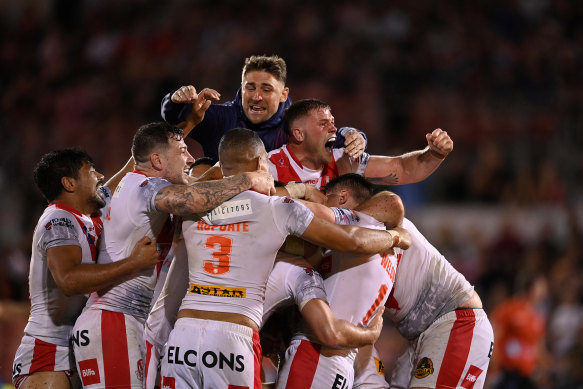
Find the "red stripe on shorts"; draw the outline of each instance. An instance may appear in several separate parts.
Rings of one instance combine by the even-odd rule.
[[[152,356],[152,345],[150,342],[146,341],[146,362],[144,380],[144,386],[147,387],[149,367],[151,358]]]
[[[56,345],[48,343],[38,339],[35,339],[35,344],[33,352],[33,357],[31,363],[29,374],[39,371],[54,371],[55,367],[55,359],[57,347]]]
[[[310,388],[312,384],[318,364],[321,346],[306,340],[302,340],[293,359],[288,376],[286,387],[286,389],[291,388],[295,389]]]
[[[457,385],[462,375],[470,350],[475,324],[475,315],[473,309],[466,309],[462,310],[456,310],[456,320],[453,325],[440,369],[436,384],[436,389],[455,388]]]
[[[261,372],[262,349],[260,343],[259,333],[255,330],[253,330],[253,335],[252,339],[253,343],[254,359],[254,389],[262,389]]]
[[[103,310],[101,317],[102,345],[104,369],[104,378],[106,387],[127,388],[131,387],[130,369],[127,339],[125,321],[125,316],[121,313]]]

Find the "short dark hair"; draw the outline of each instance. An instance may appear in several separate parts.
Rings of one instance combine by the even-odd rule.
[[[355,198],[355,199],[359,204],[370,198],[375,193],[375,186],[361,175],[354,173],[349,173],[334,178],[326,184],[324,192],[327,193],[335,188],[349,190]]]
[[[258,148],[264,148],[263,142],[256,132],[245,128],[234,128],[225,133],[221,139],[218,146],[218,151],[220,159],[225,156],[225,153],[239,152],[241,150],[252,150]]]
[[[54,201],[63,191],[63,187],[61,181],[63,177],[79,178],[79,171],[85,163],[94,164],[93,160],[86,152],[79,148],[68,148],[66,149],[54,150],[42,156],[40,160],[35,167],[33,173],[33,178],[36,185],[49,203]]]
[[[299,119],[307,115],[311,112],[315,110],[324,109],[330,109],[330,105],[320,100],[316,99],[304,99],[296,102],[290,105],[286,110],[284,116],[285,128],[289,136],[291,136],[291,128],[294,122]]]
[[[139,128],[134,136],[131,151],[136,163],[142,163],[148,161],[152,152],[153,152],[158,148],[166,149],[169,145],[169,139],[173,138],[182,139],[183,135],[183,131],[180,129],[165,122],[153,122],[144,125]]]
[[[254,71],[264,71],[272,75],[285,85],[287,76],[287,69],[285,61],[280,57],[276,55],[269,56],[264,55],[260,56],[253,56],[246,58],[242,72],[242,78],[249,72]]]

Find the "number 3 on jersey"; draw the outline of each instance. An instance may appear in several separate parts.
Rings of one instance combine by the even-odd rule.
[[[211,274],[218,275],[226,273],[230,270],[230,256],[232,248],[232,239],[224,236],[209,236],[206,241],[205,248],[212,250],[211,254],[214,259],[218,260],[218,264],[211,260],[205,260],[203,265],[204,271]]]

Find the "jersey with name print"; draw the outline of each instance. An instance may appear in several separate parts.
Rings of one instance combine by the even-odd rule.
[[[457,271],[436,248],[429,243],[410,220],[404,219],[402,226],[410,233],[412,241],[411,247],[404,251],[400,259],[394,289],[385,305],[387,309],[385,312],[397,326],[400,333],[408,339],[414,339],[427,329],[431,323],[442,315],[455,309],[472,296],[473,287],[462,274]]]
[[[33,237],[32,252],[29,277],[29,282],[31,305],[30,316],[25,330],[25,334],[49,343],[64,346],[69,344],[70,331],[83,308],[87,299],[87,295],[80,295],[66,296],[60,291],[49,269],[47,261],[47,249],[63,246],[80,246],[82,255],[81,263],[96,263],[96,244],[102,229],[100,217],[87,217],[76,210],[63,204],[53,203],[46,208],[35,229]],[[107,188],[100,189],[102,196],[107,202],[111,195]]]
[[[171,259],[170,251],[174,233],[174,225],[171,215],[157,210],[154,202],[156,194],[164,187],[171,185],[167,180],[157,177],[147,177],[142,173],[134,171],[126,174],[117,187],[112,197],[110,208],[104,219],[104,232],[100,244],[98,263],[105,264],[119,261],[129,256],[138,241],[145,236],[152,238],[156,243],[160,252],[159,262],[155,269],[144,271],[134,277],[107,290],[104,294],[92,293],[87,304],[88,307],[124,313],[134,316],[139,320],[145,321],[150,308],[152,298],[162,264]]]
[[[273,266],[276,254],[288,235],[302,235],[313,218],[313,213],[301,203],[286,197],[271,197],[251,191],[245,191],[211,211],[200,220],[183,221],[183,233],[187,249],[189,265],[189,287],[180,309],[195,309],[243,314],[261,325],[266,283]]]
[[[355,173],[363,176],[370,157],[369,153],[364,153],[358,158],[354,160],[350,160],[351,164],[349,171],[339,171],[338,161],[343,157],[345,148],[333,149],[333,161],[319,169],[315,170],[303,166],[299,160],[288,147],[285,145],[280,148],[272,151],[268,154],[269,170],[274,179],[285,184],[292,182],[300,182],[314,186],[320,190],[332,179],[342,174],[349,173]],[[349,158],[347,155],[343,158]]]
[[[338,318],[346,320],[355,325],[368,325],[375,312],[387,299],[395,281],[397,258],[403,251],[398,248],[394,248],[395,254],[384,253],[371,255],[362,255],[329,251],[321,263],[320,270],[324,279],[325,287],[331,309]],[[343,208],[332,208],[335,214],[337,224],[349,224],[379,230],[385,230],[385,225],[367,214]]]

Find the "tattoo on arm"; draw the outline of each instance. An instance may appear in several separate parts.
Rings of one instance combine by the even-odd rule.
[[[199,213],[203,213],[213,209],[230,198],[250,188],[251,184],[250,181],[246,175],[237,175],[228,178],[212,181],[201,182],[191,186],[183,185],[172,185],[162,189],[156,194],[155,203],[158,210],[181,216],[188,216]]]

